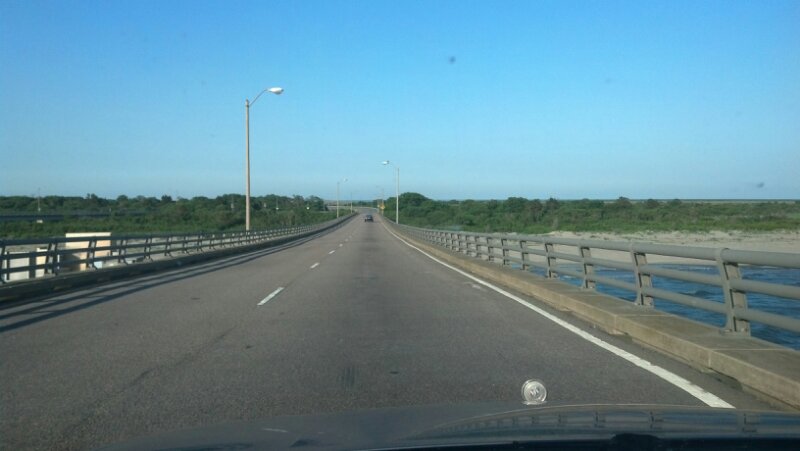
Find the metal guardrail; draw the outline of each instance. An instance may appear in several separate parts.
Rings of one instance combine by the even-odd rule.
[[[169,258],[174,256],[200,253],[207,251],[257,244],[325,229],[335,223],[345,221],[346,217],[312,225],[244,232],[230,232],[170,234],[97,235],[74,237],[62,237],[19,239],[0,239],[0,286],[14,284],[18,281],[55,277],[61,274],[87,270],[95,270],[107,266],[117,266]]]
[[[694,308],[725,315],[726,319],[724,330],[750,335],[750,321],[794,332],[800,334],[800,320],[790,317],[748,307],[747,293],[760,293],[800,302],[800,287],[746,279],[742,277],[741,267],[747,265],[800,269],[800,254],[656,244],[637,242],[621,242],[504,234],[485,234],[425,229],[401,225],[399,227],[417,239],[469,256],[527,271],[536,268],[543,270],[546,277],[557,278],[561,275],[577,278],[585,289],[595,290],[597,284],[603,284],[635,293],[635,305],[653,307],[655,298]],[[654,287],[653,277],[664,278],[719,287],[722,291],[725,302],[717,302],[685,294]],[[689,259],[693,262],[716,266],[715,275],[648,264],[648,255],[654,255]],[[608,268],[632,272],[633,283],[596,274],[596,269]],[[596,258],[592,251],[612,251],[624,259]]]

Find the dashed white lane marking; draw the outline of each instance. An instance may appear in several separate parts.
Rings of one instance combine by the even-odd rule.
[[[310,269],[313,269],[319,266],[320,264],[321,263],[317,262],[312,265],[311,265]]]
[[[335,250],[332,250],[328,253],[329,255],[334,253],[337,251]]]
[[[532,310],[582,338],[604,349],[657,376],[688,393],[711,407],[728,408],[735,408],[734,406],[684,378],[635,355],[604,341],[585,331],[533,305],[521,298],[438,259],[406,241],[387,228],[390,233],[403,243],[442,265],[506,297],[511,299]]]
[[[340,242],[339,247],[343,247],[343,244],[341,243]]]
[[[272,299],[276,296],[283,290],[284,290],[284,287],[280,287],[271,293],[261,301],[257,305],[260,306],[266,303]]]

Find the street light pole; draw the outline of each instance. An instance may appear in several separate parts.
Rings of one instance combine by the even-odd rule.
[[[390,165],[395,168],[396,172],[396,224],[400,224],[399,221],[399,178],[400,168],[392,163],[388,160],[382,162],[383,165]]]
[[[251,206],[250,183],[250,151],[249,128],[249,110],[251,105],[254,104],[263,93],[268,92],[279,95],[283,92],[283,88],[277,87],[265,89],[256,96],[251,103],[248,98],[245,103],[246,109],[246,210],[246,231],[249,231],[251,227]]]
[[[250,104],[249,99],[246,99],[246,206],[245,210],[246,214],[246,231],[250,230],[251,203],[250,188],[250,167],[249,122],[249,112]]]

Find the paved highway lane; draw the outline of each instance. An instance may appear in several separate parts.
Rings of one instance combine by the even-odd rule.
[[[270,250],[69,293],[0,311],[0,444],[1,448],[82,449],[174,429],[280,415],[332,412],[381,407],[497,401],[520,402],[520,384],[533,377],[544,381],[548,388],[548,404],[637,403],[704,405],[684,390],[616,356],[524,306],[436,262],[396,238],[379,222],[365,223],[357,219],[319,238],[278,251]],[[593,335],[684,378],[737,407],[766,408],[764,404],[718,380],[628,342],[603,333],[570,316],[541,307]]]

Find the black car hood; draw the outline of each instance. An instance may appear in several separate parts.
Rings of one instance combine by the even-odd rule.
[[[697,407],[640,405],[593,405],[520,408],[520,403],[482,403],[474,404],[377,409],[330,414],[276,417],[262,420],[230,423],[178,431],[142,438],[102,448],[108,450],[188,450],[203,449],[222,450],[253,449],[320,450],[391,449],[449,445],[486,444],[537,441],[588,440],[607,440],[624,435],[649,436],[661,438],[791,438],[800,440],[800,414]]]

